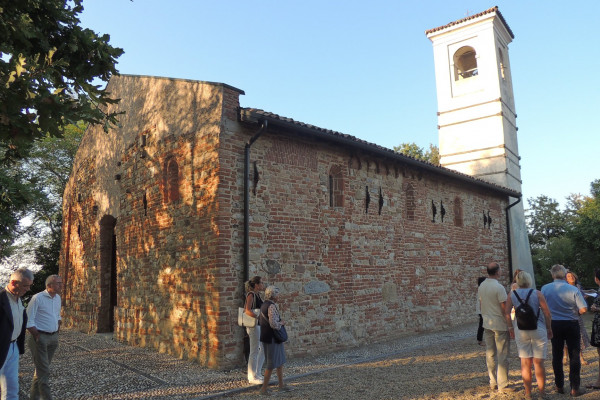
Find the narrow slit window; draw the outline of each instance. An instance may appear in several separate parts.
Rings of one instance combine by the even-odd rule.
[[[253,164],[253,172],[254,170],[253,177],[253,194],[256,195],[257,188],[260,177],[260,176],[256,161]]]
[[[147,198],[147,194],[148,193],[144,192],[142,201],[143,199],[144,216],[147,216],[147,209],[148,205]]]
[[[179,169],[177,161],[173,157],[169,157],[165,162],[164,183],[164,196],[165,202],[171,202],[179,200],[180,196],[179,187]]]
[[[343,180],[341,168],[339,166],[335,166],[331,168],[329,176],[329,201],[330,207],[343,207],[343,198],[344,200],[343,191]]]
[[[462,200],[458,197],[457,196],[454,200],[453,210],[454,218],[454,225],[458,227],[462,227],[463,225],[463,211]]]
[[[415,190],[413,185],[410,182],[406,187],[406,219],[409,221],[414,221],[415,217],[416,204],[415,195]]]

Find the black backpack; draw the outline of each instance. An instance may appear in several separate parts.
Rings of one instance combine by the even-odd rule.
[[[538,307],[537,316],[533,308],[527,303],[534,289],[530,289],[524,302],[515,290],[514,293],[516,297],[520,303],[515,309],[515,320],[517,321],[517,325],[518,329],[523,330],[537,330],[537,323],[539,316],[540,310]]]

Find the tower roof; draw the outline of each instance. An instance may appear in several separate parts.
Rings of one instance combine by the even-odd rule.
[[[506,21],[500,12],[497,6],[491,8],[477,14],[473,15],[467,17],[447,24],[436,28],[430,29],[425,31],[426,35],[437,32],[443,30],[447,28],[453,27],[489,14],[496,14],[500,20],[506,28],[512,39],[514,39],[514,35],[512,31],[508,25]]]

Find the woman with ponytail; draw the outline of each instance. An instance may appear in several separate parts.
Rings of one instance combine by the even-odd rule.
[[[255,327],[245,327],[249,338],[250,350],[248,360],[248,367],[247,371],[249,384],[263,384],[263,377],[261,372],[265,357],[263,347],[260,341],[260,324],[257,323]],[[264,287],[260,276],[255,276],[245,283],[246,294],[245,303],[245,313],[257,319],[259,314],[255,310],[262,306],[263,301],[258,293],[264,289]]]

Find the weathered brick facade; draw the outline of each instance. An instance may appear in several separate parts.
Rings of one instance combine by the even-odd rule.
[[[300,356],[389,339],[414,331],[432,330],[473,321],[476,278],[484,273],[484,265],[493,259],[505,266],[508,260],[505,215],[509,191],[442,168],[418,162],[353,138],[302,124],[256,110],[239,108],[240,90],[221,84],[150,77],[114,76],[107,89],[122,101],[116,108],[127,112],[108,134],[93,126],[85,133],[64,198],[64,236],[60,267],[65,280],[64,324],[88,332],[114,330],[115,337],[129,344],[152,347],[220,369],[242,364],[242,329],[237,326],[237,308],[241,303],[244,268],[244,146],[259,129],[261,115],[272,123],[251,147],[250,170],[249,276],[258,274],[282,288],[281,307],[292,340],[286,348],[289,356]]]

